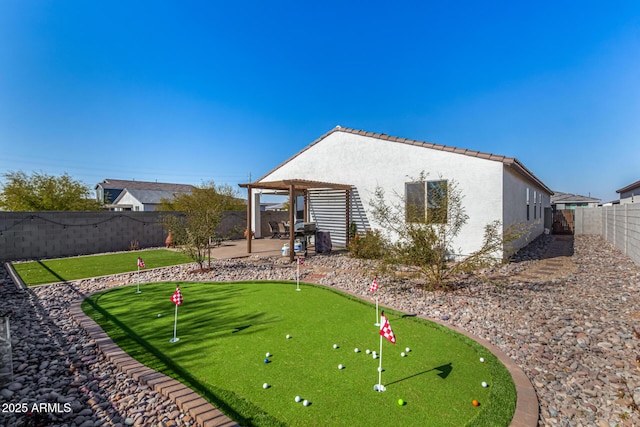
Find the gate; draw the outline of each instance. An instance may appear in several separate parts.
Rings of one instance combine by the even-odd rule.
[[[554,210],[553,213],[552,232],[555,234],[574,234],[575,214],[575,210]]]

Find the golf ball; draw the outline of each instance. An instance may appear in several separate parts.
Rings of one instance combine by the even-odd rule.
[[[264,383],[263,386],[264,389],[270,388],[269,387],[268,383]]]
[[[405,403],[403,399],[399,399],[398,401],[398,405],[403,406]]]
[[[371,352],[368,348],[366,351],[366,354],[370,354]]]
[[[405,352],[401,352],[401,357],[405,357],[406,356]]]
[[[292,338],[291,337],[291,335],[287,334],[286,337],[288,339]]]
[[[486,382],[483,382],[481,383],[482,387],[486,387],[484,388],[488,387],[488,384]]]
[[[305,406],[309,406],[310,402],[309,401],[305,399],[303,402],[304,407]]]
[[[373,359],[377,359],[377,354],[373,353],[372,355]]]
[[[269,357],[271,357],[271,355],[268,351],[266,354],[267,359]]]
[[[360,350],[357,348],[355,348],[354,351],[356,353],[358,353]]]
[[[157,317],[162,317],[162,314],[158,314]]]
[[[335,343],[333,346],[334,349],[337,349],[338,347],[337,343],[336,345]]]
[[[344,367],[342,364],[339,364],[338,367],[338,369],[342,370]]]
[[[484,362],[485,361],[483,357],[482,356],[479,360],[481,361],[479,362]]]
[[[475,406],[479,406],[479,402],[478,401],[474,399],[473,401],[472,399],[472,405]]]
[[[408,346],[405,350],[407,353],[411,351],[409,347]]]
[[[269,363],[269,359],[267,358],[265,358],[264,361],[264,363]]]
[[[296,401],[294,402],[300,402],[301,400],[300,396],[295,396],[294,400]]]
[[[380,367],[377,368],[378,372],[382,372],[382,368]]]

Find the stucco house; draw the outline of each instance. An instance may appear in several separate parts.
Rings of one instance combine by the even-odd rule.
[[[619,194],[620,204],[636,203],[640,202],[640,181],[635,182],[615,191]]]
[[[585,196],[561,192],[555,191],[551,198],[551,202],[552,208],[559,210],[574,210],[578,207],[596,207],[600,204],[600,199],[593,198],[589,196]]]
[[[178,194],[187,193],[191,193],[194,188],[192,185],[125,180],[106,179],[95,186],[97,200],[104,204],[107,209],[115,211],[154,211],[160,203],[162,199],[172,199]]]
[[[530,235],[515,244],[520,248],[544,232],[545,209],[550,209],[550,198],[553,193],[544,183],[515,158],[347,128],[338,126],[326,133],[256,181],[240,186],[248,189],[248,219],[253,230],[260,230],[260,195],[272,192],[289,195],[294,202],[290,214],[291,220],[303,220],[315,223],[318,230],[329,231],[333,246],[345,246],[348,241],[349,224],[356,223],[358,231],[381,228],[372,218],[370,203],[377,187],[382,188],[387,196],[414,197],[422,201],[424,212],[428,211],[429,192],[444,182],[454,180],[464,198],[463,202],[469,219],[453,246],[463,254],[471,253],[481,247],[485,225],[498,219],[505,227],[511,224],[524,224],[530,227]],[[423,172],[427,174],[427,182],[422,184],[413,180]],[[248,250],[252,246],[248,238]]]

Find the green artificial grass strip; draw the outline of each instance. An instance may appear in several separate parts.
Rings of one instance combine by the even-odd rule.
[[[295,283],[258,282],[214,283],[169,282],[141,285],[142,294],[135,294],[136,286],[112,289],[93,295],[83,303],[83,309],[130,355],[146,365],[181,381],[194,389],[242,425],[271,426],[285,425],[296,426],[412,425],[431,426],[507,426],[515,410],[516,394],[513,382],[507,370],[492,353],[471,339],[428,321],[389,310],[384,311],[398,340],[396,346],[382,339],[382,382],[387,388],[382,394],[372,389],[378,381],[379,360],[366,353],[367,349],[380,352],[379,328],[375,326],[375,306],[329,288],[305,284],[297,292]],[[178,283],[185,301],[178,309],[177,335],[180,341],[172,344],[175,306],[170,300]],[[294,401],[295,395],[312,402],[308,407]],[[267,352],[272,354],[268,363],[263,363]],[[480,402],[479,408],[472,405],[473,398]],[[480,385],[484,380],[490,385],[485,388]],[[407,346],[411,351],[400,357]],[[400,407],[399,398],[407,403]]]
[[[14,263],[13,267],[27,286],[31,286],[108,275],[137,271],[137,258],[142,257],[147,269],[189,263],[194,261],[184,253],[163,249],[152,250],[132,251],[101,255],[85,256],[37,261]]]

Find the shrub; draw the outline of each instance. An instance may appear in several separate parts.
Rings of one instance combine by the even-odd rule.
[[[355,234],[353,238],[350,240],[348,248],[351,256],[364,259],[382,259],[385,253],[386,243],[382,235],[379,230],[367,230],[364,234],[360,233]]]

